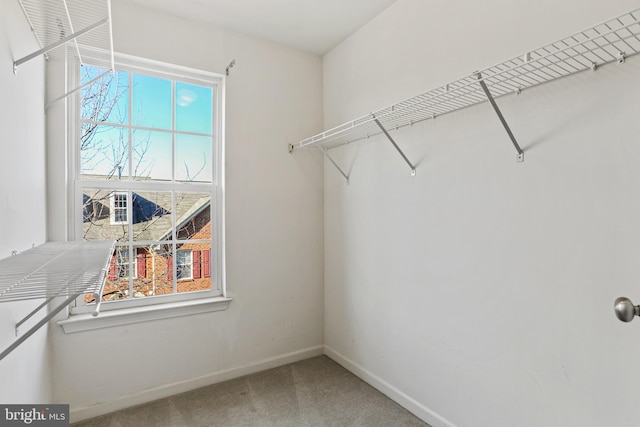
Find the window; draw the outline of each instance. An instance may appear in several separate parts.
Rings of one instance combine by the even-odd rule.
[[[76,184],[76,195],[73,208],[79,220],[72,225],[77,237],[87,240],[116,240],[116,245],[102,299],[113,307],[124,307],[224,295],[222,265],[223,246],[222,195],[222,90],[223,78],[213,74],[123,56],[118,58],[115,73],[105,73],[108,65],[84,56],[85,64],[76,68],[79,85],[83,85],[70,115],[77,118],[77,125],[72,133],[71,146],[76,160],[73,172]],[[86,296],[82,304],[93,304]]]
[[[137,263],[131,264],[130,259],[129,252],[128,248],[119,248],[116,252],[117,264],[117,275],[118,279],[128,279],[131,274],[135,279],[137,276]]]
[[[177,253],[177,280],[192,279],[193,277],[193,264],[192,251],[188,250],[178,250]]]
[[[127,213],[127,193],[114,193],[111,197],[111,218],[111,224],[126,224],[128,220]],[[93,200],[90,202],[93,204]]]

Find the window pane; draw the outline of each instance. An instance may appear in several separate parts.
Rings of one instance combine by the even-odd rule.
[[[138,191],[132,193],[132,206],[131,210],[132,222],[132,239],[135,241],[158,241],[171,239],[172,235],[172,192],[164,192]]]
[[[206,290],[212,289],[212,274],[213,270],[211,260],[211,242],[188,241],[177,245],[176,256],[178,260],[177,265],[177,292],[179,293]]]
[[[134,297],[140,297],[173,294],[173,260],[171,255],[172,245],[165,242],[158,242],[147,246],[135,247],[136,265],[136,277],[133,282]]]
[[[111,258],[103,293],[102,301],[109,301],[129,298],[129,274],[132,272],[129,260],[130,256],[128,247],[124,246],[117,246]]]
[[[212,88],[189,84],[176,82],[176,130],[181,131],[206,134],[212,134],[213,130],[212,115],[212,98],[213,92]]]
[[[172,180],[172,137],[171,133],[165,132],[158,132],[135,129],[133,132],[132,153],[133,159],[133,178],[139,180]]]
[[[211,239],[211,193],[203,193],[180,192],[176,194],[176,232],[178,240],[203,239]]]
[[[80,161],[81,174],[84,178],[99,179],[117,179],[120,177],[128,177],[129,169],[128,130],[125,128],[91,124],[87,123],[82,123],[82,131],[87,137],[81,140]]]
[[[115,212],[119,209],[126,209],[126,198],[123,206],[122,204],[123,200],[120,196],[115,196],[123,193],[110,190],[85,189],[83,193],[83,210],[82,214],[83,222],[83,240],[116,240],[122,242],[126,242],[128,238],[128,222],[117,222]],[[118,205],[114,205],[117,201]]]
[[[129,73],[120,71],[113,73],[110,72],[103,74],[108,71],[104,68],[87,65],[81,66],[81,84],[85,84],[98,77],[98,79],[84,87],[81,92],[81,100],[80,109],[81,119],[86,120],[90,120],[95,122],[128,123],[128,106],[129,98],[128,85]],[[84,131],[82,137],[85,138]]]
[[[179,240],[177,247],[178,268],[177,273],[177,292],[188,292],[202,290],[208,290],[212,288],[211,237],[212,237],[211,194],[206,193],[176,192],[176,233]]]
[[[133,94],[132,121],[134,125],[155,128],[172,129],[172,82],[169,80],[136,74],[133,74]]]
[[[176,181],[212,182],[212,138],[199,136],[176,134]]]

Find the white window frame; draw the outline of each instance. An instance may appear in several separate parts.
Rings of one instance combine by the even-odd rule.
[[[198,312],[225,309],[231,299],[227,297],[225,274],[224,189],[224,140],[225,76],[218,74],[121,54],[115,54],[115,70],[143,74],[188,83],[213,87],[213,150],[211,154],[213,171],[211,184],[207,183],[178,181],[162,183],[125,180],[81,181],[80,166],[80,149],[77,143],[80,133],[80,119],[79,115],[80,93],[70,98],[68,120],[69,174],[72,194],[68,217],[71,239],[82,240],[82,196],[84,188],[110,189],[116,191],[128,192],[127,207],[131,205],[131,191],[166,191],[211,193],[212,232],[211,245],[211,290],[198,291],[103,302],[101,312],[121,312],[126,317],[137,311],[141,313],[152,313],[150,317],[132,321],[144,321],[158,317],[158,308],[170,310],[165,317],[172,317],[176,313],[191,314],[190,306]],[[83,320],[93,309],[93,305],[87,305],[80,296],[70,311],[70,318],[59,323],[68,324]],[[78,87],[81,78],[80,65],[77,61],[69,60],[67,69],[70,87]],[[84,63],[105,68],[111,68],[100,51],[92,56],[90,51],[83,54]],[[136,245],[144,245],[152,242],[137,241],[129,244],[130,255]],[[177,252],[175,235],[173,241],[173,254]],[[128,222],[131,223],[131,209],[127,209]],[[174,267],[174,285],[177,281],[177,269]],[[209,308],[203,310],[203,304],[214,304]],[[135,255],[129,258],[132,264],[136,263]],[[120,319],[111,323],[122,324]],[[94,329],[90,326],[78,330]],[[74,315],[79,319],[73,320]]]

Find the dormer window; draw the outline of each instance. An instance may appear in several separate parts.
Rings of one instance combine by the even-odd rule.
[[[127,202],[127,192],[114,192],[111,197],[111,225],[126,224],[128,223]]]

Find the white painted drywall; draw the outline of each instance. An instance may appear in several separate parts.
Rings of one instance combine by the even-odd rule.
[[[12,72],[13,61],[36,51],[39,47],[17,2],[3,0],[0,4],[0,219],[0,258],[6,258],[14,251],[24,251],[45,241],[46,228],[45,169],[44,69],[43,58],[37,58],[20,66],[16,75]],[[51,403],[50,367],[46,325],[0,362],[0,403]],[[0,303],[0,352],[16,340],[14,325],[41,302]],[[33,325],[28,323],[25,329]]]
[[[233,300],[227,311],[164,320],[67,335],[57,326],[52,326],[55,364],[54,393],[58,401],[71,404],[72,419],[78,419],[161,396],[290,360],[322,352],[323,337],[322,158],[308,153],[289,155],[286,146],[322,129],[322,64],[321,57],[181,19],[125,2],[113,2],[114,45],[115,51],[223,74],[232,59],[237,61],[227,81],[226,100],[226,152],[227,288]]]
[[[638,267],[640,256],[640,56],[611,65],[497,100],[525,152],[525,163],[515,163],[516,153],[488,103],[396,131],[395,138],[410,159],[418,164],[415,178],[388,141],[379,137],[331,151],[352,174],[349,186],[329,162],[325,163],[325,344],[330,354],[436,426],[486,427],[579,426],[621,426],[635,424],[640,396],[640,320],[624,325],[613,314],[614,298],[624,295],[640,303]],[[467,75],[637,7],[637,1],[536,1],[488,0],[484,2],[401,0],[324,57],[324,109],[327,128]]]

